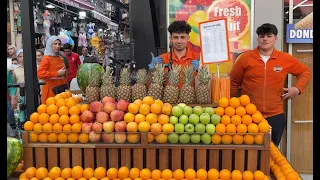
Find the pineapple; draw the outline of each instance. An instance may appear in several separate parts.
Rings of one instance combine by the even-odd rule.
[[[204,65],[199,68],[198,76],[199,84],[197,88],[196,89],[196,95],[197,103],[202,104],[209,104],[210,102],[210,90],[208,86],[209,81],[211,77],[207,66],[205,65]]]
[[[114,85],[113,82],[112,72],[110,67],[108,66],[106,66],[106,70],[102,77],[102,85],[100,89],[100,99],[102,99],[107,96],[110,97],[114,97],[112,98],[116,99],[115,95],[115,90],[116,90]]]
[[[195,94],[194,87],[192,85],[194,75],[194,71],[192,66],[189,66],[184,69],[184,83],[181,89],[179,96],[179,101],[180,103],[191,104],[195,103]]]
[[[170,70],[168,74],[168,84],[165,88],[164,90],[164,94],[163,101],[172,104],[176,104],[178,103],[179,93],[179,88],[178,86],[180,78],[181,66],[182,65],[177,65],[179,66],[173,66]]]
[[[117,88],[117,100],[119,101],[121,99],[125,100],[129,102],[130,102],[131,98],[131,86],[130,82],[131,82],[129,69],[128,68],[124,68],[121,70],[120,77],[120,84]]]
[[[148,92],[148,96],[152,96],[154,100],[155,99],[162,99],[163,91],[164,73],[164,65],[162,64],[157,64],[156,66],[155,64],[155,69],[152,73],[152,83],[150,85]]]
[[[94,101],[99,101],[100,93],[99,85],[100,77],[98,72],[96,71],[89,71],[89,84],[86,89],[86,98],[89,103],[93,102]]]
[[[146,86],[147,75],[147,71],[144,69],[139,69],[137,72],[136,78],[137,80],[136,84],[132,87],[132,102],[133,102],[138,99],[143,99],[146,95],[147,91]]]

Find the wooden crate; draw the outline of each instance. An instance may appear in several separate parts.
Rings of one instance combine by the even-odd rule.
[[[85,168],[90,167],[94,168],[101,166],[106,168],[126,166],[130,168],[135,167],[140,169],[145,168],[162,170],[167,168],[173,170],[180,168],[184,170],[188,168],[192,168],[196,169],[203,168],[207,170],[214,168],[220,170],[225,168],[231,170],[237,169],[241,171],[248,170],[254,171],[259,169],[269,176],[270,172],[269,163],[270,165],[270,134],[266,133],[264,137],[264,145],[221,145],[167,144],[148,143],[148,133],[141,133],[141,140],[139,144],[107,144],[101,143],[93,144],[67,143],[63,144],[57,143],[29,143],[28,133],[23,131],[24,153],[24,159],[25,167],[45,167],[50,168],[57,166],[64,168],[79,165]]]

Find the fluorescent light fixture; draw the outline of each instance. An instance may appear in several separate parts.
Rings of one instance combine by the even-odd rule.
[[[293,7],[292,11],[297,8],[301,6],[303,4],[309,0],[305,0],[301,2],[294,7]],[[290,12],[288,11],[285,13],[288,14]]]
[[[46,8],[52,9],[56,7],[51,4],[47,4],[49,5],[46,5]]]
[[[86,12],[84,11],[80,11],[79,14],[80,16],[85,17],[86,17]]]

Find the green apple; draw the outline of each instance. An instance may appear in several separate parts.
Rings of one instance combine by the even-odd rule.
[[[172,114],[177,117],[180,117],[182,115],[183,111],[182,107],[178,106],[174,106],[172,109]]]
[[[196,123],[195,130],[197,133],[204,133],[205,131],[205,125],[204,124],[198,123],[197,125]]]
[[[193,109],[193,113],[197,114],[199,117],[203,112],[203,108],[200,106],[195,106]]]
[[[190,139],[190,135],[185,133],[185,134],[180,135],[179,138],[179,142],[182,144],[188,144],[189,143],[191,138]]]
[[[193,144],[197,144],[200,143],[201,139],[201,138],[200,134],[192,134],[191,137],[191,141]]]
[[[185,125],[185,132],[192,133],[194,132],[194,125],[190,123],[189,123]]]
[[[206,127],[206,131],[209,135],[213,135],[215,132],[215,125],[213,124],[207,124]]]
[[[201,135],[201,140],[203,144],[211,144],[211,136],[207,133],[205,133]]]
[[[179,117],[171,116],[169,120],[170,123],[174,125],[177,124],[179,119],[177,118]]]
[[[179,141],[179,135],[175,133],[170,133],[172,134],[168,135],[168,139],[171,144],[177,144]]]
[[[198,115],[196,114],[191,114],[189,117],[189,122],[193,124],[194,125],[198,124],[199,123],[199,119],[200,119]]]
[[[181,106],[179,107],[184,108],[186,106],[188,106],[184,103],[179,103],[178,106]]]
[[[211,117],[211,123],[215,125],[218,125],[216,124],[220,123],[221,118],[220,115],[216,114],[213,114]]]
[[[207,113],[202,113],[200,117],[200,121],[202,124],[207,125],[210,121],[210,115]]]
[[[191,115],[193,111],[192,107],[188,106],[184,106],[186,107],[183,107],[183,114],[187,115],[187,116]]]
[[[178,133],[183,133],[184,131],[184,124],[178,123],[176,124],[175,125],[175,132]]]
[[[186,124],[187,124],[189,119],[187,115],[182,114],[179,118],[179,123],[181,123],[185,125]]]
[[[204,112],[209,114],[210,116],[214,114],[215,112],[214,108],[212,107],[205,107],[204,110]]]

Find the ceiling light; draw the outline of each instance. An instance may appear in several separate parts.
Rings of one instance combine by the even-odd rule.
[[[56,7],[51,4],[47,4],[49,5],[46,5],[46,8],[52,9]]]
[[[79,14],[80,16],[85,17],[86,17],[86,12],[84,11],[80,11]]]

